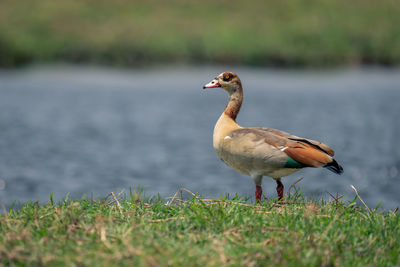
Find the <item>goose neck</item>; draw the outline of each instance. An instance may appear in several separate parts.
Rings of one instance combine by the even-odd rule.
[[[230,94],[229,99],[229,101],[224,111],[225,114],[235,121],[238,114],[242,105],[243,97],[242,89],[240,88],[234,92]]]

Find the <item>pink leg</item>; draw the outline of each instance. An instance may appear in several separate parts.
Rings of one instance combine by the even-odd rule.
[[[282,200],[283,199],[284,191],[284,186],[279,178],[278,180],[277,178],[276,183],[277,181],[277,186],[276,188],[279,200]]]
[[[261,202],[262,192],[262,187],[260,185],[256,185],[255,197],[258,204],[259,203]]]

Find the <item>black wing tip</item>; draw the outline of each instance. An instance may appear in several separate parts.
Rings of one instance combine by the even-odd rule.
[[[343,167],[337,163],[335,159],[333,159],[332,162],[329,163],[324,166],[324,167],[333,172],[340,175],[344,172]]]

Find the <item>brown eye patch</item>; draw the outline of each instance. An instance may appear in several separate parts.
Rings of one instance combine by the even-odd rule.
[[[231,77],[230,75],[226,73],[226,74],[223,75],[223,80],[225,81],[229,81]]]

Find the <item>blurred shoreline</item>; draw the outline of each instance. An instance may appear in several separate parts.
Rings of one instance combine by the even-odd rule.
[[[394,1],[358,1],[350,3],[344,0],[332,1],[254,1],[250,3],[238,1],[189,1],[177,0],[165,2],[160,0],[144,1],[95,1],[91,0],[56,2],[48,0],[34,1],[23,0],[19,1],[3,0],[0,12],[0,68],[12,68],[32,63],[64,62],[77,64],[81,63],[122,67],[140,67],[158,64],[218,64],[275,67],[313,68],[373,65],[390,66],[398,66],[400,62],[400,6]]]

